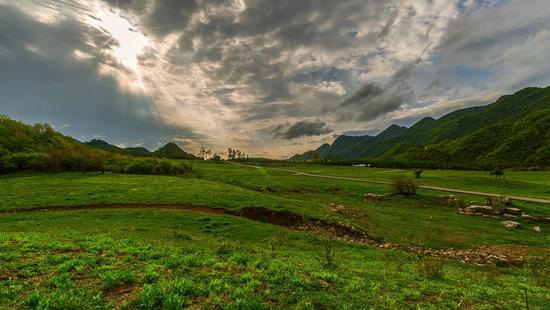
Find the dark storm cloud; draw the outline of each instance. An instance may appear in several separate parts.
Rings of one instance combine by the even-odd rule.
[[[360,39],[348,34],[357,32],[361,23],[368,19],[383,22],[383,18],[378,13],[385,10],[385,5],[377,1],[348,1],[344,3],[336,1],[288,1],[247,1],[245,10],[236,15],[230,4],[236,1],[203,2],[199,7],[204,12],[209,12],[217,7],[219,13],[211,15],[182,32],[178,44],[170,51],[171,63],[184,66],[190,62],[204,64],[203,70],[214,82],[223,81],[225,85],[239,85],[256,97],[255,104],[268,106],[274,102],[282,102],[286,104],[296,101],[296,95],[289,87],[289,81],[304,80],[304,76],[308,76],[308,81],[327,81],[334,80],[338,77],[326,75],[330,72],[348,78],[352,75],[351,69],[342,67],[351,61],[349,55],[341,58],[342,66],[337,66],[332,63],[322,63],[316,53],[335,53],[364,44],[364,40],[376,40],[376,34]],[[298,70],[287,58],[292,57],[289,53],[301,47],[318,50],[307,55],[291,58],[298,63],[311,64],[311,68]],[[233,105],[232,101],[226,100],[227,105]],[[180,26],[172,31],[183,30]],[[219,64],[219,66],[207,66],[210,64]]]
[[[87,139],[97,136],[109,138],[110,142],[124,144],[143,143],[149,147],[154,147],[159,140],[168,140],[170,136],[182,132],[163,124],[150,98],[124,90],[115,78],[98,72],[101,66],[117,67],[117,64],[107,52],[117,42],[105,34],[75,20],[62,19],[54,23],[43,23],[15,8],[3,5],[0,9],[0,113],[29,122],[49,122],[78,139]],[[86,59],[78,59],[74,54],[77,50],[87,54]],[[90,45],[103,46],[102,50]]]
[[[283,124],[276,127],[272,132],[275,138],[281,138],[289,140],[301,137],[318,136],[326,134],[333,132],[333,130],[328,127],[326,123],[318,120],[316,121],[300,121],[292,125],[287,124]]]
[[[381,116],[399,109],[405,103],[413,98],[414,92],[408,81],[416,65],[420,62],[420,57],[414,61],[404,65],[392,75],[392,76],[385,84],[375,83],[367,83],[342,102],[335,108],[329,109],[325,109],[324,113],[336,113],[341,120],[371,121]]]
[[[165,35],[175,30],[183,30],[198,7],[196,0],[161,0],[152,2],[153,6],[152,9],[145,18],[145,26],[149,28],[155,35]]]

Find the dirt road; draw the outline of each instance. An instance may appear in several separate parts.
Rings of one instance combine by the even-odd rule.
[[[324,175],[308,173],[290,169],[277,168],[271,167],[257,166],[244,164],[234,163],[235,165],[246,166],[256,168],[265,168],[263,169],[282,171],[291,173],[294,175],[329,179],[351,181],[378,184],[390,185],[390,182],[364,179]],[[420,185],[418,188],[437,191],[455,193],[474,195],[496,198],[503,197],[503,195],[499,194],[490,193],[466,190],[450,188],[431,186],[424,185]],[[545,199],[508,195],[505,196],[514,200],[536,203],[550,204],[550,200]]]

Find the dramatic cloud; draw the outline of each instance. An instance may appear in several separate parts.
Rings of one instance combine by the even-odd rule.
[[[317,136],[327,134],[333,132],[333,130],[327,127],[326,123],[321,121],[300,121],[290,126],[288,124],[282,125],[277,126],[272,132],[276,138],[281,138],[289,140],[302,137]],[[288,126],[288,128],[284,128]]]
[[[16,1],[0,0],[0,112],[27,121],[51,122],[63,131],[81,139],[93,136],[101,136],[118,144],[155,146],[171,139],[195,151],[202,146],[219,151],[234,147],[261,156],[282,157],[331,141],[334,135],[352,131],[376,133],[394,122],[405,126],[426,115],[439,116],[455,108],[490,102],[498,96],[524,87],[550,84],[546,62],[550,53],[550,8],[544,0],[523,1],[519,0],[345,0],[339,1],[307,0],[114,0]]]

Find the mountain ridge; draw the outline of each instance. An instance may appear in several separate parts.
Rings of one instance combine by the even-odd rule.
[[[550,87],[543,88],[529,87],[510,95],[504,95],[494,102],[484,106],[470,107],[453,111],[437,119],[425,117],[408,128],[395,125],[390,126],[375,137],[367,135],[358,137],[340,135],[331,145],[323,147],[325,155],[319,158],[333,161],[374,159],[393,160],[417,160],[460,163],[465,161],[487,166],[491,164],[502,166],[550,166],[550,153],[545,145],[546,141],[550,141],[550,134],[546,134],[545,120],[550,114],[550,96]],[[506,145],[523,146],[538,156],[526,156],[522,161],[516,150],[508,148],[514,159],[508,163],[503,153]],[[304,161],[311,160],[308,152],[291,157],[289,161]],[[525,143],[520,143],[517,136],[521,134]],[[492,138],[495,134],[499,139]],[[516,128],[512,132],[509,128]]]

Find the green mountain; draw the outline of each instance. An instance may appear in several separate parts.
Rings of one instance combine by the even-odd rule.
[[[117,146],[108,143],[108,142],[98,139],[94,139],[83,144],[93,148],[111,152],[136,156],[147,157],[153,154],[147,149],[143,147],[135,147],[121,148]]]
[[[130,147],[122,149],[128,154],[135,156],[147,157],[152,155],[152,154],[147,148],[141,147]]]
[[[170,142],[165,145],[153,153],[153,155],[160,158],[175,159],[195,159],[196,157],[184,151],[176,144],[172,142]]]
[[[98,139],[83,143],[57,132],[50,126],[46,124],[29,125],[11,119],[6,116],[0,115],[0,174],[25,170],[34,171],[56,172],[67,171],[93,171],[138,174],[184,175],[193,172],[193,168],[185,163],[175,163],[157,158],[150,158],[152,153],[144,148],[120,148]],[[180,149],[177,145],[170,143],[154,153],[156,157],[165,158],[183,158],[190,159],[195,157]],[[149,156],[145,159],[141,154]],[[127,156],[132,154],[137,156]]]
[[[320,158],[330,160],[349,160],[374,159],[412,161],[429,161],[482,166],[525,167],[535,166],[550,167],[550,87],[545,88],[526,88],[511,95],[503,96],[495,102],[486,106],[467,108],[452,112],[438,119],[428,117],[421,120],[409,128],[393,125],[375,137],[369,136],[356,137],[340,136],[329,146],[323,145],[323,153]],[[295,161],[310,160],[306,153],[294,156],[290,160]]]
[[[116,146],[108,143],[108,142],[98,139],[94,139],[88,142],[84,142],[84,144],[90,147],[107,151],[112,152],[124,153],[123,149]]]

